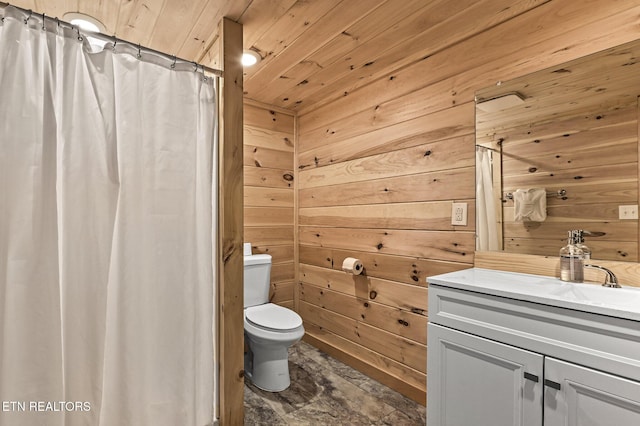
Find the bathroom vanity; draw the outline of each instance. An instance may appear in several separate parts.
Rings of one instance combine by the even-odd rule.
[[[427,409],[429,426],[452,425],[496,426],[537,425],[553,426],[568,425],[612,425],[623,426],[640,425],[640,289],[628,288],[616,289],[590,284],[575,284],[541,276],[473,268],[429,278],[428,371]]]

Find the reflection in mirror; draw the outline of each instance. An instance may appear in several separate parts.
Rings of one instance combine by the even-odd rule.
[[[476,167],[477,249],[555,256],[566,242],[567,230],[582,229],[594,233],[585,239],[594,259],[632,261],[637,262],[639,233],[637,216],[639,175],[638,158],[638,96],[640,92],[640,40],[481,90],[476,95]]]

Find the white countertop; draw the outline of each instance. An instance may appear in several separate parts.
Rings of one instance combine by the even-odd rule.
[[[594,284],[568,283],[555,278],[536,275],[475,268],[471,268],[450,273],[433,276],[427,278],[428,283],[486,294],[548,305],[632,320],[640,321],[640,288],[626,287],[621,282],[622,288],[609,288]]]

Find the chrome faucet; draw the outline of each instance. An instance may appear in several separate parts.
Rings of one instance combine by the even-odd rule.
[[[601,266],[590,264],[585,264],[584,267],[587,268],[591,268],[601,270],[607,274],[604,282],[602,286],[614,288],[623,288],[619,284],[617,278],[613,272],[607,268]]]

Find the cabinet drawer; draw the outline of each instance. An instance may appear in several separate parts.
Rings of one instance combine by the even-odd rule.
[[[449,327],[528,350],[567,360],[589,367],[640,381],[640,322],[607,316],[478,293],[430,284],[429,289],[429,318],[431,322]]]

